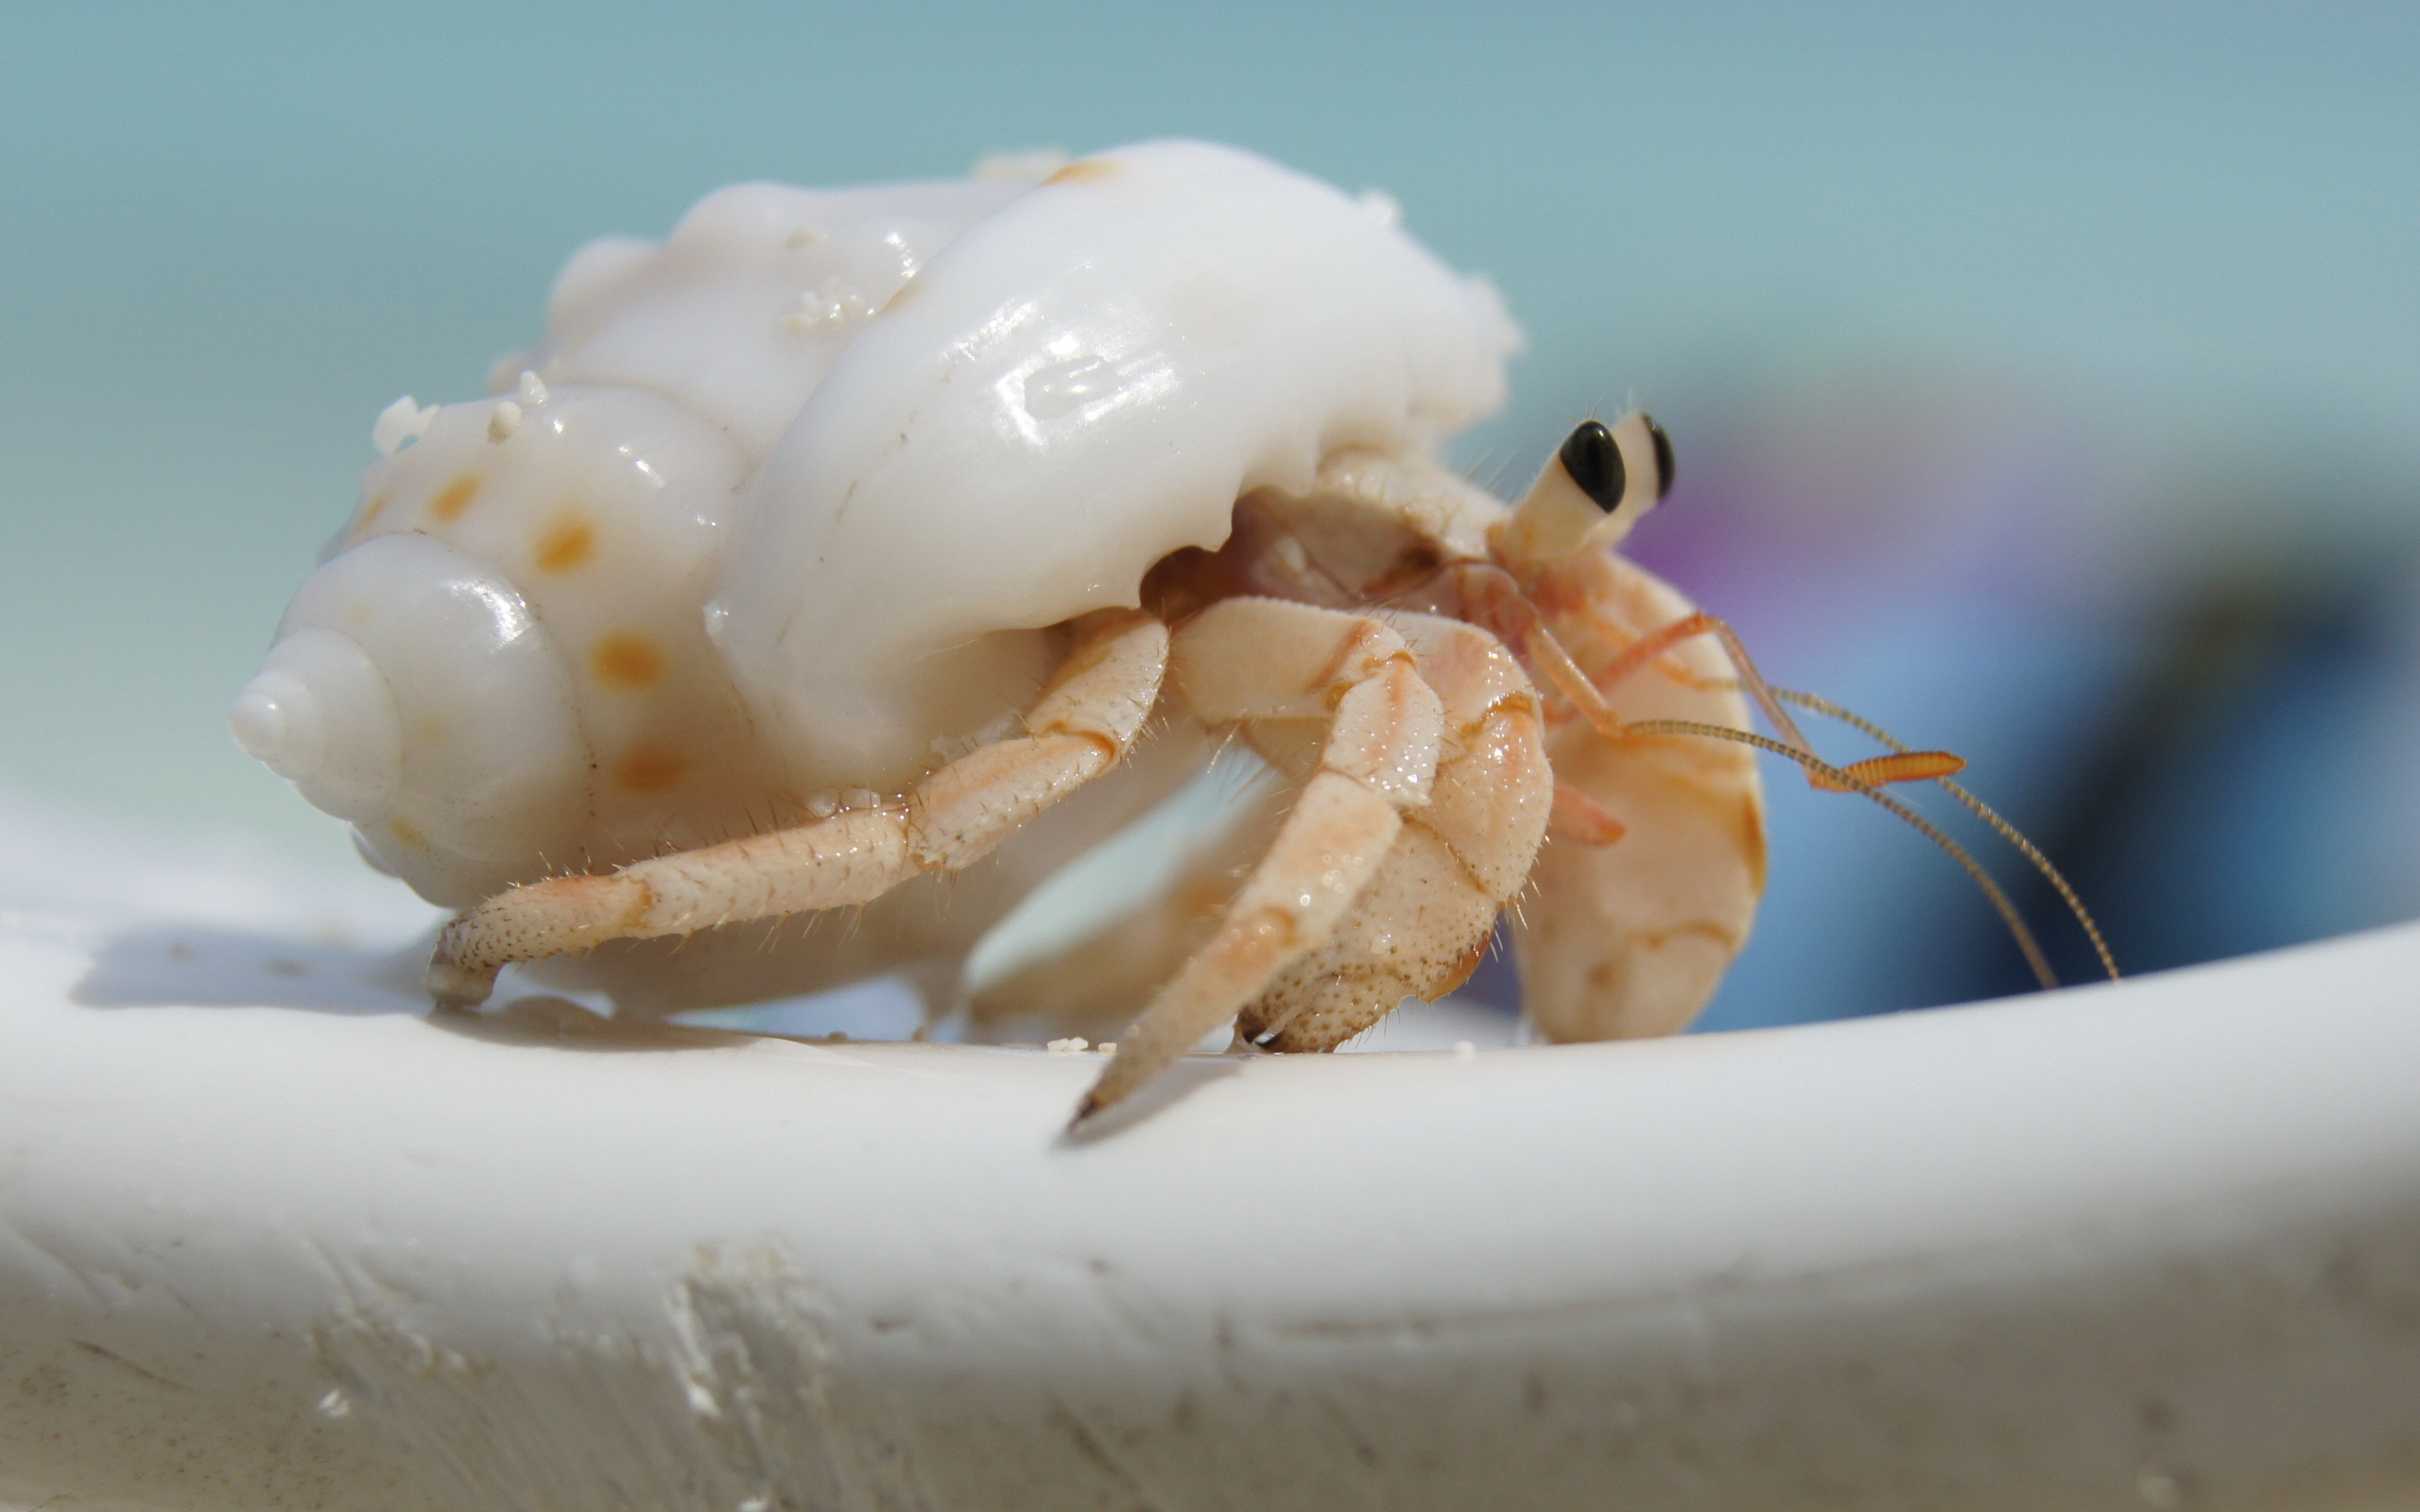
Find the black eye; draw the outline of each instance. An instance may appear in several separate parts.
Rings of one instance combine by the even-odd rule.
[[[1626,471],[1618,448],[1608,428],[1592,419],[1577,427],[1560,449],[1559,459],[1573,482],[1604,511],[1610,514],[1619,504],[1627,486]]]
[[[1651,416],[1642,416],[1651,437],[1658,472],[1657,496],[1659,500],[1668,493],[1675,477],[1675,467],[1672,448],[1666,432]]]

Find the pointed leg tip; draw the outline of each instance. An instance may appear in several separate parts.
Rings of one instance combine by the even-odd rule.
[[[424,988],[439,1006],[461,1009],[475,1008],[486,1001],[493,988],[496,973],[492,970],[483,972],[465,970],[441,955],[431,961],[424,978]]]

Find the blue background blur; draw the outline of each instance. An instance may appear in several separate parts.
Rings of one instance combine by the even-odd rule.
[[[981,151],[1194,133],[1246,145],[1353,188],[1384,187],[1448,261],[1491,274],[1531,335],[1510,413],[1467,442],[1468,464],[1517,482],[1577,416],[1635,398],[1676,436],[1683,482],[1637,550],[1740,627],[1771,674],[1974,759],[1973,782],[2073,868],[2130,966],[2168,966],[2420,914],[2420,21],[2411,7],[2100,0],[1984,9],[1911,5],[993,7],[10,7],[0,30],[0,784],[50,802],[257,833],[292,850],[350,866],[339,831],[233,749],[223,713],[370,457],[370,421],[393,397],[467,398],[497,353],[532,338],[552,272],[578,243],[609,231],[658,234],[703,190],[750,176],[822,182],[958,173]],[[1854,799],[1815,799],[1775,771],[1773,891],[1760,933],[1708,1022],[1726,1026],[1947,1001],[2024,985],[1993,919],[1944,859]]]

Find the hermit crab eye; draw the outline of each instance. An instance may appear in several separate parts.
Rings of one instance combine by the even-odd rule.
[[[1627,462],[1627,473],[1632,483],[1632,504],[1640,510],[1650,507],[1668,493],[1674,476],[1673,455],[1668,438],[1652,417],[1642,411],[1634,411],[1617,421],[1608,433]]]
[[[1675,477],[1675,468],[1672,449],[1666,432],[1651,417],[1641,414],[1642,419],[1650,435],[1657,469],[1656,497],[1660,500],[1669,492]]]
[[[1600,422],[1592,419],[1576,427],[1558,454],[1562,466],[1581,490],[1604,512],[1610,514],[1618,507],[1627,489],[1627,471],[1613,434]]]
[[[1633,410],[1610,425],[1592,419],[1576,426],[1494,537],[1495,553],[1517,572],[1582,552],[1614,548],[1668,491],[1674,473],[1670,442],[1662,428],[1647,414]]]

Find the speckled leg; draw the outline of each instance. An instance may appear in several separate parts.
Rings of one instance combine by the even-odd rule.
[[[1384,615],[1410,647],[1418,670],[1442,699],[1446,732],[1429,805],[1405,813],[1403,833],[1376,875],[1327,944],[1292,963],[1238,1018],[1239,1035],[1280,1051],[1328,1051],[1366,1030],[1409,997],[1435,1000],[1464,981],[1488,947],[1498,912],[1525,885],[1553,802],[1553,780],[1544,747],[1544,722],[1535,690],[1501,641],[1472,625],[1421,614]]]
[[[1168,631],[1156,618],[1135,610],[1109,610],[1080,620],[1071,655],[1026,718],[1027,735],[985,746],[934,772],[898,802],[850,811],[818,822],[635,863],[609,875],[562,877],[510,889],[459,915],[443,931],[428,971],[427,988],[441,1002],[472,1005],[484,1000],[505,964],[585,950],[609,939],[687,934],[722,924],[864,902],[921,872],[967,867],[1040,812],[1115,765],[1131,745],[1155,699],[1168,656]]]
[[[1170,679],[1205,724],[1253,727],[1265,721],[1300,730],[1305,721],[1325,720],[1315,769],[1272,843],[1226,911],[1216,936],[1154,996],[1078,1109],[1078,1122],[1121,1100],[1258,995],[1292,962],[1326,944],[1348,909],[1376,873],[1402,829],[1401,812],[1428,804],[1444,729],[1440,699],[1418,673],[1405,639],[1381,619],[1276,600],[1243,598],[1218,602],[1179,629],[1171,652]]]

